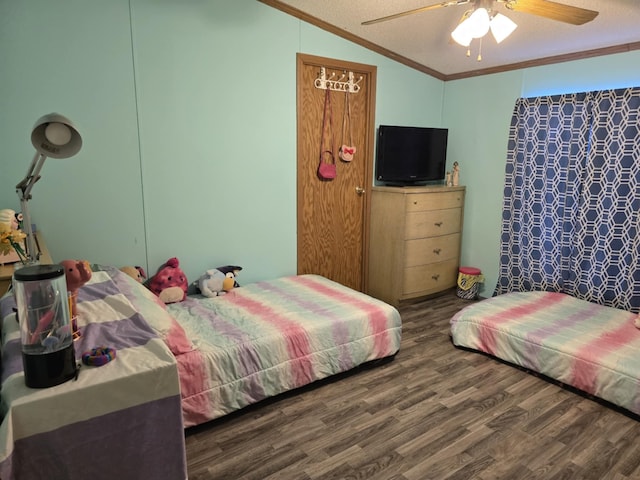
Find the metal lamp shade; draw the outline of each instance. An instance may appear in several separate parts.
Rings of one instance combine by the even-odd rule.
[[[35,124],[32,131],[31,138],[32,144],[39,153],[47,157],[62,159],[70,157],[78,153],[82,146],[82,139],[79,133],[71,121],[65,117],[56,113],[51,113],[40,118]],[[63,134],[55,135],[56,129]]]

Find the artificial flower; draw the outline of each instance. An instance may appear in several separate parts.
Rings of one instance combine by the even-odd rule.
[[[0,255],[8,255],[13,248],[23,264],[26,260],[26,255],[22,243],[26,236],[20,229],[12,229],[11,225],[4,223],[0,223]]]

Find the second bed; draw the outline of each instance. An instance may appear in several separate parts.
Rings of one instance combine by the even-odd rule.
[[[623,408],[636,415],[640,413],[640,330],[635,326],[636,314],[578,299],[562,293],[537,291],[507,293],[471,304],[456,314],[451,320],[451,337],[455,345],[483,352],[513,364],[541,374]]]

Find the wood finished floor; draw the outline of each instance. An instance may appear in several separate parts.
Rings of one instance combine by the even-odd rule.
[[[448,293],[441,297],[401,307],[403,334],[401,350],[393,361],[286,394],[215,421],[188,430],[186,436],[189,480],[277,479],[342,479],[416,480],[420,479],[529,480],[591,479],[598,480],[640,479],[640,422],[622,413],[530,374],[480,354],[455,348],[449,338],[449,318],[469,302]]]

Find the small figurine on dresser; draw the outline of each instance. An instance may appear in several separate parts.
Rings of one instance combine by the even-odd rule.
[[[459,184],[459,165],[457,161],[453,164],[452,184],[454,186],[458,186]]]
[[[452,172],[448,171],[446,173],[446,180],[445,185],[448,187],[452,186],[452,182],[451,173]]]

